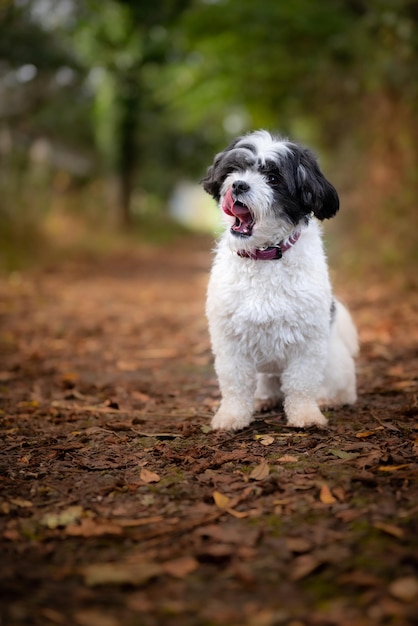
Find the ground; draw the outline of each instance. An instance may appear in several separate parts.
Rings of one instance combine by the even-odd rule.
[[[356,405],[328,412],[330,427],[326,430],[287,428],[281,410],[258,416],[250,428],[234,434],[211,433],[209,423],[219,399],[204,314],[204,298],[210,259],[210,242],[198,239],[171,246],[68,262],[59,265],[5,276],[0,280],[0,419],[1,439],[0,508],[0,625],[153,626],[361,626],[418,624],[418,583],[417,386],[413,376],[418,371],[416,309],[411,290],[398,291],[385,281],[363,276],[360,284],[337,281],[337,291],[349,305],[359,327],[362,348],[358,365],[359,399]]]

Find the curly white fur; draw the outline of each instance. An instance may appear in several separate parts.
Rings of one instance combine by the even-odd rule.
[[[306,189],[297,189],[292,198],[292,184],[271,187],[264,168],[267,161],[282,174],[296,171],[299,161],[301,186],[316,174],[300,156],[301,147],[263,133],[254,133],[240,140],[242,144],[251,146],[251,157],[245,154],[243,165],[238,165],[245,149],[237,142],[218,157],[204,181],[205,188],[222,203],[233,182],[239,180],[248,183],[248,191],[236,197],[250,210],[254,220],[251,235],[243,237],[226,228],[218,244],[207,291],[207,313],[216,369],[222,396],[220,407],[212,421],[213,428],[235,430],[249,426],[255,409],[271,408],[282,400],[289,425],[297,427],[324,426],[328,423],[317,404],[329,406],[356,402],[356,387],[354,358],[358,350],[356,330],[347,309],[333,298],[321,236],[321,228],[301,199],[310,196]],[[263,260],[240,257],[237,252],[285,242],[298,230],[301,237],[277,260]],[[230,157],[237,149],[235,169],[224,174],[221,159]],[[297,200],[300,204],[300,215],[288,213]],[[230,228],[235,222],[234,215],[224,215],[225,222]],[[324,202],[316,202],[318,215],[322,211]],[[338,200],[337,205],[328,211],[334,214],[338,208]]]

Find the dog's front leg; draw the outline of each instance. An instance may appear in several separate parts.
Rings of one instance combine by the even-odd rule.
[[[284,396],[284,408],[287,419],[289,425],[302,428],[315,425],[321,427],[327,426],[327,420],[318,407],[316,396],[322,381],[325,366],[326,352],[321,346],[311,346],[311,350],[293,355],[282,375],[282,389]]]
[[[222,397],[220,406],[212,421],[212,429],[238,430],[249,425],[252,419],[254,397],[256,386],[256,368],[238,350],[234,352],[223,349],[221,353],[217,354],[215,360],[215,369],[217,374]]]

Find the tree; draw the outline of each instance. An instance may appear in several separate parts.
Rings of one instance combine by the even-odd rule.
[[[189,3],[188,0],[167,0],[157,3],[137,3],[126,0],[106,0],[102,2],[90,0],[81,12],[74,39],[76,48],[87,66],[95,71],[97,77],[95,93],[95,127],[99,146],[105,157],[109,171],[115,173],[120,223],[127,228],[132,220],[131,200],[135,175],[137,179],[145,151],[140,138],[147,135],[145,125],[148,111],[160,108],[150,87],[146,74],[153,73],[166,63],[172,51],[171,39],[166,35],[166,29],[175,23]]]

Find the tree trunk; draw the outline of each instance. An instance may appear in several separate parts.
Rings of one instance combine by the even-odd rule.
[[[138,159],[138,148],[136,138],[138,125],[139,95],[137,80],[129,75],[119,77],[117,102],[118,110],[118,121],[116,131],[116,161],[118,221],[123,228],[127,228],[133,223],[132,206],[131,202],[134,184],[134,174]]]

